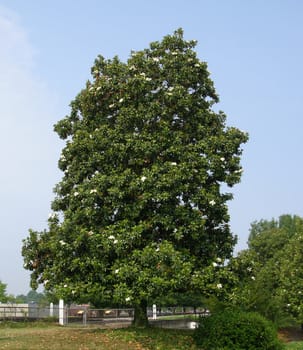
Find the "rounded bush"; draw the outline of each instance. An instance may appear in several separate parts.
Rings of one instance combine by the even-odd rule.
[[[277,331],[274,325],[262,316],[256,313],[248,312],[249,313],[232,310],[224,310],[213,315],[200,318],[198,327],[194,333],[194,339],[197,345],[201,347],[204,350],[278,350],[283,349],[282,343],[278,340]]]

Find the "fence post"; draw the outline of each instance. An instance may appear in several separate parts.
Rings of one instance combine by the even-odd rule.
[[[86,326],[87,324],[87,310],[86,307],[83,313],[83,325]]]
[[[64,302],[61,298],[59,301],[59,323],[60,325],[64,325],[65,324],[64,319]]]
[[[157,318],[157,311],[156,306],[157,305],[153,304],[152,309],[152,313],[153,317],[152,315],[153,320],[156,320]]]
[[[51,301],[50,305],[50,309],[49,316],[52,317],[53,317],[53,311],[54,313],[53,304]]]

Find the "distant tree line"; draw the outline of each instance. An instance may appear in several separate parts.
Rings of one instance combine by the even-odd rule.
[[[7,284],[4,283],[0,281],[0,303],[32,303],[32,302],[44,305],[44,304],[48,304],[50,300],[49,296],[45,293],[41,292],[38,292],[34,290],[30,290],[26,295],[24,294],[19,294],[15,296],[7,293]]]

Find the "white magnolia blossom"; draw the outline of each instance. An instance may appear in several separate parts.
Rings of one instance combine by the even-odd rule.
[[[220,159],[222,162],[226,160],[224,159],[226,158],[222,157]]]
[[[115,274],[118,274],[119,273],[119,269],[116,269],[115,272]]]
[[[69,286],[66,284],[65,283],[64,288],[67,288]]]
[[[116,239],[112,242],[115,244],[119,243],[118,242],[118,240]]]
[[[213,267],[217,267],[219,265],[215,262],[212,263]]]
[[[45,287],[49,282],[49,280],[45,280],[43,283]]]
[[[255,280],[255,276],[251,276],[251,279],[254,280]]]
[[[102,88],[100,86],[96,88],[96,91],[98,91]]]
[[[119,103],[122,103],[124,100],[125,99],[121,98],[119,99]]]
[[[132,299],[130,297],[126,297],[125,300],[127,302],[128,302]]]
[[[75,197],[79,195],[79,192],[74,192],[74,195]]]
[[[215,200],[212,200],[208,203],[212,206],[214,206],[216,204]]]
[[[109,107],[110,108],[114,108],[116,106],[114,104],[110,104]]]
[[[66,242],[62,240],[59,241],[59,242],[61,245],[62,246],[66,245]]]
[[[175,162],[171,162],[171,165],[176,166],[178,164]]]
[[[152,59],[154,62],[158,62],[161,60],[157,57],[153,57]]]
[[[96,189],[92,189],[90,192],[90,194],[97,193],[97,190]]]
[[[172,87],[171,85],[170,88],[169,86],[167,90],[169,91],[173,91],[174,89],[173,85]]]
[[[146,77],[145,80],[147,81],[151,81],[153,79],[149,77]]]
[[[158,87],[150,92],[153,94],[155,94],[159,92],[160,90],[161,92],[161,87]]]
[[[91,236],[95,233],[93,231],[89,231],[88,234],[90,236]]]
[[[141,179],[142,183],[143,182],[148,178],[146,176],[142,176]]]
[[[112,240],[115,240],[115,236],[112,235],[111,234],[108,238]]]
[[[90,93],[91,92],[95,89],[94,88],[92,85],[89,89]]]
[[[216,287],[219,289],[221,289],[222,288],[222,284],[220,283],[218,283]]]
[[[222,262],[222,259],[219,257],[217,257],[216,261],[220,263]]]
[[[241,169],[235,171],[235,173],[242,173],[243,171],[242,167]]]
[[[49,214],[48,218],[51,219],[55,219],[56,217],[56,213],[53,212]]]

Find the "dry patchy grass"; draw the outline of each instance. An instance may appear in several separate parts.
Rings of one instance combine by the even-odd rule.
[[[0,349],[17,350],[25,349],[36,350],[56,350],[54,349],[61,350],[92,350],[101,349],[108,350],[119,349],[123,350],[130,349],[144,349],[135,343],[132,343],[118,339],[111,339],[109,332],[104,332],[89,330],[55,327],[50,327],[46,328],[42,328],[4,329],[0,330]]]
[[[147,329],[136,329],[132,328],[113,330],[106,330],[87,328],[74,328],[55,326],[29,326],[16,328],[6,327],[0,328],[0,349],[7,350],[74,350],[157,350],[195,350],[196,348],[192,342],[191,333],[187,331],[179,331],[156,329],[151,328]]]

